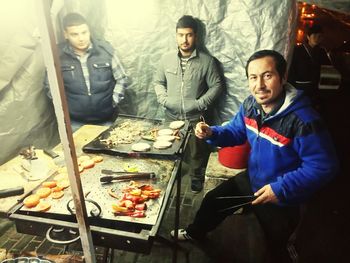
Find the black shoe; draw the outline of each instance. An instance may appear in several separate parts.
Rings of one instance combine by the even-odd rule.
[[[202,191],[203,187],[203,182],[202,182],[198,180],[195,180],[191,182],[191,191],[194,193],[198,193]]]

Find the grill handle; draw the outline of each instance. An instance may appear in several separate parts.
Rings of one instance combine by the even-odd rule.
[[[76,237],[70,240],[59,240],[53,239],[50,235],[51,231],[55,228],[53,226],[49,228],[46,233],[46,239],[50,242],[57,244],[64,245],[68,245],[73,243],[79,240],[80,238],[79,234],[77,237]]]

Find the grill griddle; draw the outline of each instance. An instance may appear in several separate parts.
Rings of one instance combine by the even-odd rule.
[[[127,121],[133,122],[133,123],[137,122],[144,126],[145,133],[146,133],[154,128],[161,129],[169,128],[170,122],[166,122],[162,120],[142,118],[142,117],[129,116],[125,115],[120,115],[112,126],[103,132],[90,142],[83,147],[83,151],[87,153],[102,153],[112,155],[122,156],[127,157],[144,157],[151,158],[172,159],[176,159],[180,148],[184,142],[189,127],[189,123],[190,122],[186,121],[184,126],[179,130],[179,134],[180,139],[175,139],[171,147],[164,149],[160,150],[153,147],[153,142],[141,138],[141,135],[135,137],[133,143],[127,144],[121,144],[110,146],[100,140],[104,140],[110,137],[110,135],[114,128],[118,127]],[[140,142],[147,143],[152,147],[149,151],[143,152],[136,152],[131,149],[132,144]]]
[[[95,201],[102,208],[102,213],[98,218],[93,215],[95,207],[91,202],[86,202],[88,217],[96,223],[109,221],[113,222],[117,221],[151,226],[155,224],[167,190],[167,185],[174,166],[174,162],[167,160],[135,159],[127,159],[119,157],[105,156],[104,161],[96,164],[93,168],[84,170],[81,174],[81,178],[83,189],[86,199]],[[108,189],[112,188],[118,196],[122,197],[124,189],[130,184],[130,180],[120,181],[114,181],[109,184],[101,184],[99,179],[102,174],[101,169],[109,169],[115,171],[122,171],[125,166],[137,167],[139,172],[146,172],[153,171],[156,175],[155,179],[139,180],[135,180],[139,185],[146,184],[150,184],[155,188],[161,188],[161,193],[159,198],[146,201],[147,206],[146,217],[142,218],[135,218],[127,216],[117,216],[113,213],[112,204],[116,203],[118,199],[111,197],[108,193]],[[64,196],[59,199],[52,199],[50,196],[42,200],[51,204],[51,208],[46,212],[38,212],[33,208],[27,208],[23,206],[19,209],[19,213],[30,215],[40,215],[49,218],[74,221],[76,216],[71,214],[67,207],[67,203],[72,199],[71,188],[64,189]],[[70,206],[74,208],[73,201]]]

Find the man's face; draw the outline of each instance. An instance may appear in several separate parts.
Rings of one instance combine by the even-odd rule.
[[[307,35],[308,42],[311,47],[313,47],[320,44],[323,38],[323,34],[321,33],[315,33],[308,36]]]
[[[273,58],[269,56],[251,61],[248,66],[248,78],[249,86],[251,93],[259,104],[271,110],[274,106],[277,100],[283,91],[283,82],[277,71],[275,66],[275,62]]]
[[[195,48],[196,40],[196,34],[194,33],[192,28],[178,28],[176,34],[176,38],[178,46],[182,55],[190,55],[194,49]]]
[[[77,53],[83,53],[87,50],[90,45],[90,32],[89,28],[87,24],[82,24],[80,25],[67,27],[64,32],[65,39],[67,39],[68,40],[70,44]]]

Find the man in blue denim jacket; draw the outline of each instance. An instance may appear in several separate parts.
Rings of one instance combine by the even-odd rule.
[[[61,64],[61,68],[73,131],[87,123],[105,125],[110,125],[116,113],[117,105],[124,97],[124,91],[127,86],[128,79],[122,66],[114,51],[113,47],[107,41],[98,40],[91,37],[89,27],[84,17],[77,13],[70,13],[64,17],[63,22],[65,42],[59,45],[59,55]],[[46,76],[45,83],[46,88],[50,88]],[[49,89],[48,91],[49,98],[51,96]]]

